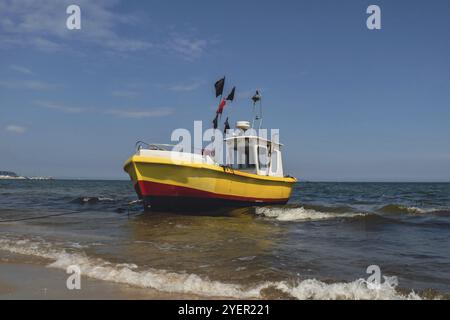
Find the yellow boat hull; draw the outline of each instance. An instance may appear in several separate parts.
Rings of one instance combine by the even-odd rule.
[[[152,208],[177,209],[184,209],[188,207],[246,206],[276,204],[284,204],[288,201],[296,179],[291,177],[280,177],[262,176],[212,164],[172,161],[168,158],[152,157],[146,157],[134,155],[125,163],[124,170],[129,174],[138,195],[148,205]]]

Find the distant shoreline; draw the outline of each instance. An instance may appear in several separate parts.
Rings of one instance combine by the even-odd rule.
[[[17,173],[10,171],[0,171],[0,180],[53,180],[53,177],[30,177],[18,175]]]
[[[15,176],[6,176],[0,175],[0,180],[54,180],[54,178],[50,177],[33,177]]]

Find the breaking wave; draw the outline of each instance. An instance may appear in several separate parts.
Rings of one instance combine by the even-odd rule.
[[[336,219],[348,219],[379,220],[387,220],[391,221],[386,214],[421,215],[425,214],[442,215],[446,216],[450,214],[450,210],[446,209],[428,208],[428,209],[411,206],[407,206],[396,204],[389,204],[376,209],[364,212],[357,212],[355,208],[344,206],[331,207],[315,205],[309,205],[305,204],[300,206],[282,206],[260,207],[255,208],[255,213],[260,216],[275,219],[279,221],[314,221]]]
[[[80,204],[94,204],[100,202],[110,202],[115,201],[114,199],[107,197],[79,197],[71,201],[71,203]]]
[[[208,297],[219,297],[249,299],[256,299],[273,298],[267,296],[265,292],[274,290],[297,299],[379,299],[383,300],[392,299],[421,299],[421,297],[412,291],[407,294],[399,293],[396,289],[395,277],[385,277],[385,282],[376,288],[371,288],[365,279],[359,279],[351,282],[327,283],[314,279],[291,281],[269,281],[251,286],[214,281],[194,274],[169,272],[170,271],[155,269],[139,270],[135,264],[116,264],[97,258],[89,257],[83,253],[69,253],[63,250],[52,249],[49,244],[26,240],[20,240],[0,239],[0,249],[15,253],[36,256],[52,260],[48,267],[56,268],[65,270],[68,266],[77,265],[81,268],[82,275],[100,280],[130,285],[142,288],[149,288],[158,290],[162,292],[190,294]]]
[[[426,209],[413,206],[407,206],[396,204],[388,204],[378,209],[377,211],[383,213],[394,213],[413,214],[417,214],[438,213],[445,213],[449,212],[447,210],[431,209]]]
[[[338,212],[327,212],[317,211],[313,209],[307,209],[304,207],[257,207],[256,210],[256,214],[269,218],[273,218],[280,221],[313,221],[344,218],[363,217],[368,215],[364,213]]]

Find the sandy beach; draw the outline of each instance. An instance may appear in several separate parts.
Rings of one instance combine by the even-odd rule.
[[[190,295],[163,293],[155,290],[138,288],[132,286],[97,280],[86,277],[81,278],[81,290],[69,290],[66,286],[66,280],[69,275],[60,269],[49,268],[42,264],[34,263],[28,263],[31,261],[29,257],[0,251],[0,300],[10,300],[14,299],[27,300],[55,299],[72,300],[88,300],[93,299],[97,300],[116,299],[124,300],[135,299],[162,299],[166,300],[177,299],[198,299],[199,297]]]

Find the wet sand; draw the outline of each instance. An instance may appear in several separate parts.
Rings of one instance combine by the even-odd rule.
[[[29,257],[0,251],[0,300],[17,299],[37,300],[46,299],[65,299],[63,300],[92,299],[100,300],[109,299],[119,299],[123,300],[134,299],[162,299],[166,300],[177,299],[204,299],[201,297],[190,295],[163,293],[155,290],[138,288],[126,285],[101,281],[86,277],[81,278],[81,290],[69,290],[66,286],[66,282],[68,275],[63,270],[48,268],[44,264],[30,263]]]

